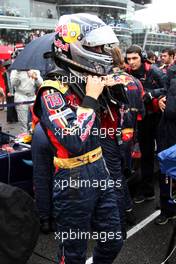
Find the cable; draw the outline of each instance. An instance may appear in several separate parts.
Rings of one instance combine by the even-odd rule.
[[[54,260],[49,258],[42,255],[37,252],[33,251],[33,254],[37,255],[39,257],[49,261],[49,262],[58,264],[59,263]]]

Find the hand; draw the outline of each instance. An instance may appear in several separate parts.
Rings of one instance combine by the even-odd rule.
[[[158,104],[161,111],[164,112],[164,111],[166,107],[166,96],[162,97],[160,100],[159,98]]]
[[[105,85],[109,87],[113,86],[117,84],[117,81],[112,77],[115,75],[108,75],[106,76],[101,78],[105,81]]]
[[[37,74],[35,71],[31,70],[27,72],[29,73],[28,74],[29,78],[33,78],[31,79],[37,80],[38,79]]]
[[[93,99],[98,99],[99,96],[102,92],[105,85],[105,81],[100,77],[94,76],[90,76],[90,74],[87,78],[86,91],[86,95],[95,98]]]
[[[8,97],[12,96],[12,95],[9,91],[7,94]]]
[[[0,95],[0,103],[4,103],[4,101],[5,97]]]
[[[5,94],[3,88],[0,87],[0,96],[1,98],[5,98]]]

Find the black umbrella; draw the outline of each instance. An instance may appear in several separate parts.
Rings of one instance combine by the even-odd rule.
[[[24,70],[35,69],[40,71],[42,76],[43,76],[55,68],[55,64],[53,59],[51,58],[44,58],[43,55],[45,53],[51,51],[51,49],[54,39],[56,33],[55,32],[53,33],[47,34],[32,41],[28,44],[26,46],[20,53],[10,67],[9,70]]]

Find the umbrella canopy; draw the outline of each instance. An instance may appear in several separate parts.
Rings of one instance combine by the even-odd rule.
[[[14,49],[12,46],[8,45],[9,46],[5,45],[0,45],[0,59],[3,60],[1,59],[6,60],[7,60],[11,58],[11,54],[13,53]]]
[[[56,33],[55,32],[53,33],[47,34],[34,40],[28,44],[26,46],[20,53],[15,60],[9,69],[10,70],[15,70],[13,69],[20,70],[24,70],[35,69],[40,71],[42,76],[49,72],[55,68],[55,64],[53,59],[49,58],[45,59],[43,56],[43,54],[49,51],[51,51],[51,49],[54,39]]]

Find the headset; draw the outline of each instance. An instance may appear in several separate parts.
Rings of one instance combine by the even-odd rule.
[[[142,64],[143,62],[147,61],[148,57],[146,51],[144,50],[139,46],[135,44],[133,45],[131,45],[127,50],[127,51],[129,50],[131,51],[127,53],[126,51],[125,59],[125,63],[129,64],[128,63],[127,58],[127,54],[132,53],[138,53],[141,58],[141,60]],[[134,52],[133,50],[134,48]]]

